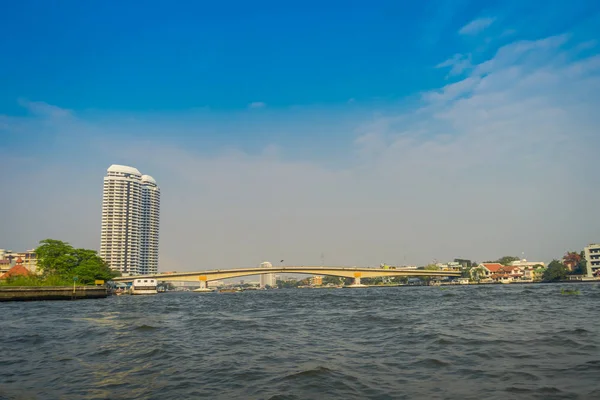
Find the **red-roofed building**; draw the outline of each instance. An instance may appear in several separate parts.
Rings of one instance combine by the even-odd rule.
[[[503,266],[502,271],[514,278],[519,278],[523,276],[523,270],[521,267],[517,266],[513,266],[509,265],[510,266]]]
[[[0,249],[0,275],[8,271],[12,267],[16,265],[15,261],[20,258],[22,265],[26,267],[29,271],[33,273],[37,273],[37,256],[34,249],[29,250],[22,252],[15,252],[11,250]]]
[[[483,263],[478,265],[481,267],[486,271],[487,271],[484,275],[489,276],[497,272],[505,266],[499,263]]]
[[[494,281],[504,283],[509,283],[522,278],[524,274],[523,270],[519,267],[515,266],[506,266],[499,264],[495,263],[493,264],[489,264],[488,263],[489,267],[483,267],[491,271],[489,278]]]
[[[522,278],[524,273],[521,267],[515,266],[506,266],[499,263],[483,263],[479,264],[478,268],[483,272],[482,277],[484,280],[488,280],[499,282],[507,283]]]
[[[19,257],[16,262],[18,263],[7,271],[7,272],[0,276],[0,280],[5,280],[11,277],[22,276],[30,276],[32,273],[24,266],[23,265],[23,260]]]

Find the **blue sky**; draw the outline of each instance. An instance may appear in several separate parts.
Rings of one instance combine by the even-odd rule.
[[[93,109],[138,111],[183,109],[209,107],[218,110],[239,110],[254,102],[265,102],[271,107],[342,104],[351,98],[361,101],[394,100],[440,85],[447,71],[432,67],[455,54],[470,51],[475,42],[479,48],[473,58],[488,56],[499,44],[510,42],[510,30],[529,40],[561,33],[589,20],[600,9],[600,5],[592,1],[509,2],[486,1],[418,2],[379,1],[281,2],[274,1],[178,2],[149,1],[142,7],[136,2],[22,1],[4,5],[0,23],[4,63],[0,67],[3,89],[0,95],[0,108],[11,113],[22,113],[15,99],[21,97],[43,101],[73,110]],[[458,34],[460,29],[478,18],[494,20],[478,34]]]
[[[251,264],[290,253],[300,262],[320,262],[321,252],[337,254],[331,262],[364,264],[403,259],[414,262],[457,257],[487,258],[524,251],[545,259],[600,239],[600,229],[585,223],[595,205],[588,201],[600,193],[585,183],[596,175],[600,95],[600,3],[593,1],[548,1],[314,2],[145,2],[143,8],[139,2],[21,1],[4,5],[0,18],[0,149],[5,157],[0,183],[23,194],[26,200],[0,199],[16,231],[0,230],[0,247],[33,247],[38,240],[51,235],[97,249],[99,226],[98,183],[110,163],[133,165],[157,178],[164,192],[161,252],[165,266],[180,262],[182,244],[193,248],[191,237],[202,237],[217,253],[201,254],[208,264]],[[585,225],[573,235],[550,233],[545,241],[531,239],[536,232],[573,219]],[[262,239],[247,239],[259,223],[270,232]],[[568,180],[577,200],[556,190]],[[235,256],[224,250],[234,242],[239,250]],[[450,241],[445,232],[455,229],[461,233]],[[486,236],[474,233],[491,226],[495,229]],[[371,232],[398,232],[383,239]],[[340,235],[330,234],[335,225],[346,232]],[[437,251],[430,251],[427,243],[436,243]],[[195,209],[192,220],[183,211]],[[558,157],[568,151],[574,158]]]

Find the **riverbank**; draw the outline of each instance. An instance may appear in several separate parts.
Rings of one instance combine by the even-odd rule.
[[[72,300],[85,299],[106,298],[108,295],[106,287],[90,286],[36,286],[0,286],[0,302],[9,301],[28,301],[51,300]]]

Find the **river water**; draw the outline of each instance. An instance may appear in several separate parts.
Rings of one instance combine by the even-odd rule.
[[[190,398],[249,399],[600,399],[600,284],[540,284],[536,285],[506,285],[348,289],[250,291],[239,293],[167,293],[154,296],[118,296],[97,300],[15,303],[0,303],[0,399],[186,399]],[[561,288],[580,289],[580,295],[562,295]]]

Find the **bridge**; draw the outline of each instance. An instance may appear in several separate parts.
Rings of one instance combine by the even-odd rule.
[[[148,278],[155,279],[160,282],[177,281],[200,281],[200,287],[206,287],[206,282],[211,281],[253,275],[273,273],[324,275],[348,278],[354,278],[354,284],[360,285],[361,278],[387,277],[405,276],[408,277],[423,277],[427,276],[444,277],[461,277],[461,272],[455,271],[414,270],[398,269],[370,268],[352,267],[328,266],[282,266],[278,267],[258,267],[234,269],[211,270],[192,272],[184,272],[162,273],[150,275],[143,275],[119,277],[112,279],[116,282],[131,282],[135,279],[141,279]]]

